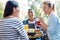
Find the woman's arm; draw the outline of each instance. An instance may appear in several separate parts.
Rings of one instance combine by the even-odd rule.
[[[23,23],[20,21],[17,23],[17,29],[19,33],[20,39],[23,40],[29,40],[29,39],[25,30],[24,29]]]
[[[48,26],[44,21],[41,16],[39,19],[41,23],[41,28],[42,26],[43,30],[46,30],[47,26]]]
[[[48,25],[43,22],[42,23],[41,25],[44,30],[46,30],[46,29]]]

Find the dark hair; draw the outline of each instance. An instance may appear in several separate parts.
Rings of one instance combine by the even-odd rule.
[[[52,7],[53,10],[55,10],[55,5],[50,2],[51,1],[44,1],[43,4],[47,4],[49,6],[47,7]]]
[[[31,13],[29,12],[33,13],[32,9],[28,9],[28,13]]]
[[[13,12],[13,7],[16,7],[14,8],[18,7],[18,2],[14,1],[8,1],[6,4],[3,17],[6,17],[12,14]]]

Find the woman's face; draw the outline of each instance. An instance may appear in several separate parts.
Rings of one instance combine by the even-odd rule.
[[[47,4],[43,4],[43,10],[45,14],[48,14],[49,13],[51,9],[50,8]]]
[[[20,9],[19,11],[19,7],[16,8],[16,13],[19,13]]]
[[[20,12],[19,7],[15,7],[17,8],[13,8],[14,15],[18,17],[19,17],[19,10]]]

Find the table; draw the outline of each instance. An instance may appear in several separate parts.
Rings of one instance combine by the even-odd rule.
[[[35,38],[43,36],[42,32],[36,32],[36,34],[34,36],[28,35],[29,38]],[[27,31],[30,30],[29,28]],[[28,31],[27,34],[29,33]],[[38,29],[37,28],[37,30],[38,30]]]
[[[43,36],[43,34],[41,33],[37,33],[33,36],[28,35],[29,38],[35,38]]]

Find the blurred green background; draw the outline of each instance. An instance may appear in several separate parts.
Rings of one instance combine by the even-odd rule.
[[[0,18],[4,17],[3,16],[3,4],[4,3],[0,2]]]
[[[28,0],[28,6],[31,6],[29,7],[35,11],[35,16],[38,17],[41,15],[41,16],[45,17],[44,13],[43,15],[42,6],[42,2],[45,0],[33,0],[35,1],[31,0]],[[59,17],[60,19],[60,0],[55,0],[56,10]],[[55,1],[53,0],[52,0],[53,2]]]
[[[28,0],[28,6],[32,9],[33,9],[35,13],[35,17],[39,17],[40,16],[45,17],[45,16],[42,10],[42,2],[45,0]],[[56,3],[56,7],[57,13],[60,19],[60,0],[56,0],[55,3],[56,1],[55,5]],[[3,7],[3,3],[1,1],[0,4],[0,18],[4,17],[3,16],[3,11],[4,11]],[[28,16],[27,15],[23,18],[27,18]]]

